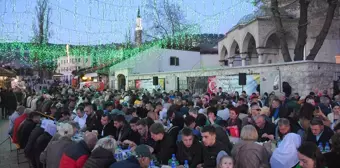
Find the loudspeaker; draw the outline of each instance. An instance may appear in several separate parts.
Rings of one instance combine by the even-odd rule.
[[[247,81],[246,77],[246,73],[239,73],[239,85],[246,85],[246,81]]]
[[[154,86],[158,85],[158,77],[153,77],[153,84]]]

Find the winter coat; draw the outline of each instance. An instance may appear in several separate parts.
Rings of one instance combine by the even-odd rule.
[[[33,151],[34,162],[36,163],[37,167],[38,168],[43,168],[43,166],[41,162],[40,161],[40,155],[45,149],[52,138],[52,137],[49,133],[45,132],[44,133],[40,135],[37,139],[34,144]]]
[[[119,162],[116,162],[109,167],[111,168],[141,168],[140,164],[139,163],[139,162],[136,157],[132,156],[127,159]]]
[[[231,153],[235,161],[234,168],[258,168],[262,166],[260,165],[265,165],[270,168],[269,164],[270,154],[266,149],[264,146],[257,144],[254,142],[247,141],[243,141],[235,145]]]
[[[30,135],[32,131],[36,126],[36,122],[35,124],[32,119],[26,119],[19,128],[17,135],[19,144],[21,149],[25,149],[27,143]]]
[[[46,148],[40,155],[40,162],[46,165],[46,168],[59,168],[60,161],[64,152],[68,146],[69,146],[74,143],[69,137],[60,137],[60,139],[55,141],[51,141]]]
[[[98,147],[92,151],[91,155],[85,163],[85,164],[83,168],[109,168],[111,164],[115,163],[116,161],[114,158],[113,152],[103,148],[102,147]]]
[[[83,140],[75,144],[73,144],[67,147],[61,158],[60,163],[60,167],[58,168],[82,168],[89,157],[91,153],[91,150]]]
[[[24,152],[26,156],[26,157],[31,158],[32,158],[33,154],[33,148],[35,143],[39,136],[43,134],[44,133],[44,129],[39,126],[41,125],[39,125],[35,127],[31,133],[28,140],[26,147],[25,146]]]

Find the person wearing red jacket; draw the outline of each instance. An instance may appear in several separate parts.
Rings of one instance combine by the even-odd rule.
[[[24,120],[28,117],[28,114],[32,112],[32,110],[28,108],[26,108],[24,112],[24,114],[23,114],[14,120],[14,122],[12,134],[12,141],[14,144],[18,144],[18,140],[17,133],[19,129],[19,127]]]
[[[95,145],[98,139],[97,138],[97,134],[93,132],[87,132],[84,137],[84,139],[77,143],[73,144],[66,148],[64,152],[60,161],[60,167],[58,168],[82,168],[89,157],[91,153],[91,152]]]

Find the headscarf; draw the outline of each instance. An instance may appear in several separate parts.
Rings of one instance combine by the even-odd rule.
[[[274,168],[290,168],[295,166],[299,161],[298,156],[298,152],[297,150],[301,144],[301,138],[298,134],[292,133],[287,133],[289,134],[285,135],[282,141],[279,145],[277,149],[274,151],[272,156],[270,160],[271,167]]]

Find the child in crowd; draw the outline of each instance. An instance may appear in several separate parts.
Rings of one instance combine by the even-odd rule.
[[[218,167],[219,168],[232,168],[234,167],[234,163],[233,159],[229,156],[225,155],[227,156],[223,156],[220,160]]]

